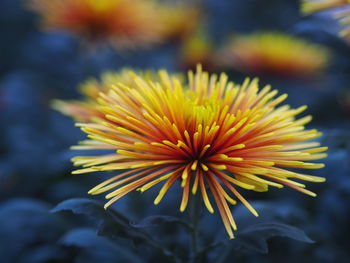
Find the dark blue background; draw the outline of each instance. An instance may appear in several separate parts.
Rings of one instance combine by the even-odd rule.
[[[125,239],[118,239],[113,243],[96,235],[96,223],[93,219],[68,213],[49,213],[57,203],[72,197],[88,197],[86,191],[107,175],[70,175],[71,167],[70,158],[76,154],[68,148],[84,137],[70,119],[50,109],[50,101],[55,98],[79,98],[76,85],[87,77],[98,76],[102,71],[129,66],[139,68],[165,68],[171,71],[181,70],[177,59],[178,43],[167,43],[150,50],[119,53],[111,49],[101,49],[93,53],[83,49],[76,38],[60,32],[43,33],[38,28],[38,17],[24,9],[20,0],[0,0],[0,207],[0,263],[103,262],[167,262],[165,258],[148,248],[135,246]],[[309,127],[316,127],[324,132],[323,143],[330,147],[329,158],[325,160],[327,167],[313,173],[327,178],[327,183],[310,185],[310,189],[318,193],[318,198],[313,198],[285,189],[259,194],[245,193],[263,216],[261,220],[277,220],[297,226],[316,242],[307,244],[275,237],[269,241],[269,254],[265,255],[240,249],[232,251],[226,262],[327,263],[349,263],[350,225],[350,176],[349,172],[350,108],[344,109],[339,102],[344,94],[350,94],[350,47],[335,35],[334,22],[314,15],[305,18],[300,15],[298,2],[289,0],[206,0],[202,4],[206,12],[208,29],[216,44],[220,44],[230,32],[248,33],[257,30],[276,30],[297,35],[327,46],[335,53],[330,66],[319,81],[285,79],[268,76],[260,76],[261,83],[271,83],[273,87],[290,94],[288,101],[292,106],[309,105],[308,113],[313,114],[315,118]],[[187,217],[178,212],[180,197],[173,190],[158,207],[153,206],[152,201],[156,194],[156,189],[143,194],[134,193],[116,203],[113,207],[137,222],[146,216],[161,214]],[[207,230],[202,237],[208,243],[212,237],[226,238],[218,213],[211,217],[203,211],[202,228]],[[174,240],[188,244],[186,232],[169,226],[164,229],[150,229],[171,247],[175,247]],[[248,212],[239,208],[233,210],[239,226],[255,220]],[[214,263],[223,252],[220,247],[208,256]],[[243,75],[233,73],[229,76],[234,80],[241,80]],[[88,240],[83,245],[80,240]],[[180,254],[185,252],[178,249]]]

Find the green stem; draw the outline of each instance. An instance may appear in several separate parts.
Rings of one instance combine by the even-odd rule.
[[[191,202],[190,219],[192,227],[191,234],[191,262],[195,263],[198,259],[197,258],[200,249],[199,246],[199,224],[201,209],[201,199],[199,194],[198,193],[196,194],[191,196]]]

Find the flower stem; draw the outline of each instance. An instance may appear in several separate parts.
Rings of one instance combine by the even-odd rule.
[[[201,199],[199,194],[198,193],[194,195],[192,195],[191,202],[190,217],[190,221],[192,226],[191,235],[191,257],[192,261],[190,261],[194,263],[198,260],[197,258],[199,250],[199,224],[201,209]]]

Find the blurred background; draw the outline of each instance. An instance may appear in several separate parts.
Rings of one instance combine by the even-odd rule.
[[[325,169],[313,171],[314,175],[326,177],[327,183],[308,185],[309,189],[317,193],[317,199],[286,189],[282,191],[273,189],[267,193],[244,193],[263,217],[256,219],[240,206],[232,209],[239,227],[261,220],[276,220],[296,226],[303,230],[316,243],[308,244],[277,237],[268,241],[269,254],[241,249],[225,250],[226,262],[343,263],[349,262],[350,226],[350,175],[349,171],[350,151],[350,42],[337,34],[344,28],[330,9],[312,13],[304,12],[298,0],[262,0],[128,1],[119,7],[111,5],[112,0],[91,4],[92,0],[50,1],[0,0],[0,251],[2,263],[105,262],[174,262],[157,251],[136,244],[123,237],[111,239],[96,235],[98,219],[69,213],[51,213],[51,209],[64,200],[77,197],[88,198],[87,191],[108,176],[104,174],[71,175],[72,167],[70,160],[76,154],[68,148],[85,137],[70,118],[52,109],[51,104],[54,99],[82,99],[78,85],[90,77],[99,77],[102,72],[120,69],[124,67],[139,69],[166,69],[172,72],[182,72],[193,68],[198,63],[211,72],[227,72],[231,80],[239,83],[246,77],[259,77],[261,85],[270,84],[282,93],[289,93],[287,103],[294,107],[308,104],[307,113],[315,117],[308,128],[317,128],[323,132],[322,143],[330,148]],[[178,212],[179,197],[171,192],[159,206],[152,205],[158,188],[144,194],[132,193],[112,206],[135,223],[146,217],[157,214],[187,217]],[[174,225],[166,226],[149,230],[180,255],[188,250],[188,234]],[[207,230],[202,234],[203,242],[226,237],[219,215],[210,216],[203,212],[202,227]],[[210,252],[206,260],[217,262],[226,247],[220,247]],[[70,6],[69,2],[90,2],[91,7],[80,10],[81,5]],[[96,200],[104,197],[94,196]],[[335,8],[341,11],[342,6]]]

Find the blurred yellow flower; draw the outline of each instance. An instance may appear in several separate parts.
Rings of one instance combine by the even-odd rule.
[[[340,23],[346,27],[344,29],[340,31],[340,35],[346,39],[350,39],[350,0],[303,0],[302,5],[302,11],[304,14],[308,14],[325,10],[330,10],[334,9],[334,18],[336,18],[340,19]]]
[[[204,69],[211,69],[213,65],[212,64],[213,51],[214,49],[211,40],[207,34],[200,30],[185,39],[181,47],[180,52],[181,53],[179,57],[182,68],[187,69],[195,67],[199,63],[201,63]]]
[[[350,1],[348,0],[303,0],[302,5],[302,12],[305,13],[309,13],[316,12],[328,9],[337,7],[350,3]]]
[[[185,39],[191,35],[196,29],[199,23],[201,13],[199,7],[186,3],[179,2],[174,4],[165,4],[160,7],[158,13],[161,23],[163,27],[163,36],[165,40],[172,41],[181,41]]]
[[[310,141],[322,135],[316,130],[305,130],[303,126],[311,120],[310,115],[296,120],[296,116],[305,110],[305,106],[292,110],[288,105],[278,106],[287,98],[286,94],[275,96],[278,92],[267,85],[259,91],[257,79],[251,80],[247,79],[240,85],[230,82],[226,74],[210,75],[199,67],[195,73],[190,70],[186,83],[163,70],[159,72],[159,80],[130,72],[134,84],[119,81],[103,89],[95,103],[97,110],[105,117],[91,122],[77,123],[89,138],[73,148],[83,150],[88,149],[103,150],[110,149],[112,153],[93,156],[81,156],[73,158],[74,165],[84,167],[72,173],[77,174],[98,171],[122,171],[122,172],[91,189],[89,194],[99,194],[108,191],[106,208],[119,199],[135,189],[143,192],[161,182],[165,182],[154,202],[158,204],[175,182],[179,181],[182,198],[179,211],[184,211],[187,207],[190,191],[195,195],[200,191],[204,204],[210,213],[215,212],[210,199],[214,199],[228,234],[231,239],[236,226],[228,203],[235,205],[237,197],[254,215],[258,215],[254,209],[238,191],[236,187],[257,191],[267,191],[270,186],[280,188],[287,186],[309,195],[316,196],[313,192],[305,189],[305,185],[292,179],[323,183],[324,179],[295,171],[286,170],[295,168],[310,169],[322,168],[324,164],[308,162],[314,160],[324,158],[326,147],[319,147],[319,143]]]
[[[153,1],[145,0],[133,0],[132,3],[127,0],[45,0],[29,0],[28,7],[37,13],[41,16],[43,26],[51,30],[63,30],[79,36],[91,43],[108,43],[119,48],[142,47],[159,41],[163,31],[158,19],[158,15],[156,6]]]
[[[317,44],[311,43],[293,36],[277,33],[268,33],[260,32],[252,34],[234,37],[218,52],[217,63],[243,72],[247,72],[257,74],[270,74],[282,76],[301,77],[313,76],[318,73],[326,67],[330,57],[330,53],[327,48]]]
[[[62,100],[54,100],[52,105],[54,109],[58,110],[62,113],[71,117],[75,120],[81,122],[91,122],[91,121],[104,119],[104,115],[99,110],[99,105],[97,99],[100,93],[107,92],[111,87],[117,83],[122,83],[130,87],[134,87],[135,85],[134,79],[137,75],[129,69],[123,69],[114,73],[113,71],[103,73],[99,80],[92,78],[86,81],[80,85],[80,92],[83,96],[83,100],[72,100],[68,101]],[[146,71],[139,74],[143,77],[152,79],[156,81],[158,77],[156,73],[152,71]],[[181,77],[179,74],[178,76],[180,79]]]

